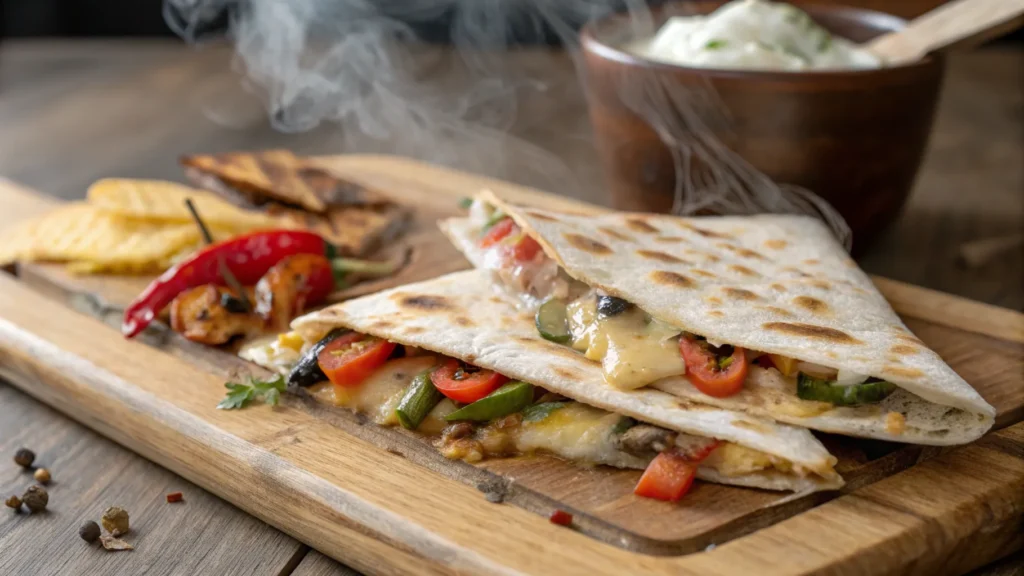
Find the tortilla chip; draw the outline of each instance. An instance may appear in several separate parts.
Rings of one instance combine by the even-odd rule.
[[[207,225],[221,227],[242,233],[262,229],[270,229],[282,226],[279,222],[263,213],[241,209],[226,202],[212,193],[169,181],[125,179],[103,179],[94,183],[88,190],[88,204],[116,215],[194,225],[191,214],[185,204],[186,199],[191,199],[198,213]]]

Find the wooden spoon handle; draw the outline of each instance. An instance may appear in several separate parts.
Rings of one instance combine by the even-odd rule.
[[[911,21],[904,29],[881,36],[867,43],[865,47],[882,58],[890,65],[904,64],[922,58],[928,53],[948,48],[965,48],[974,46],[1011,30],[1024,23],[1024,0],[953,0]]]

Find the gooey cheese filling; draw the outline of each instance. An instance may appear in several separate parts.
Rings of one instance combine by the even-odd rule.
[[[521,412],[485,423],[449,422],[444,418],[460,407],[446,397],[431,410],[417,429],[418,433],[434,438],[434,444],[446,457],[474,462],[489,458],[541,453],[551,454],[582,465],[604,465],[628,469],[645,469],[660,447],[652,447],[639,453],[636,446],[624,445],[622,436],[636,422],[623,416],[574,401],[565,401],[564,406],[539,419],[527,420]],[[395,409],[415,375],[438,364],[444,357],[426,354],[391,359],[357,387],[337,387],[326,380],[307,389],[318,402],[343,407],[369,417],[374,423],[385,426],[398,426]],[[775,456],[728,442],[721,442],[702,463],[699,468],[716,471],[720,476],[735,477],[769,471],[795,474],[804,478],[814,473]],[[260,341],[239,353],[245,358],[276,371],[286,371],[290,367],[285,358],[294,358],[293,332],[278,338]],[[670,436],[675,445],[684,447],[695,441],[708,441],[698,437],[659,429]],[[304,343],[302,352],[312,345]]]

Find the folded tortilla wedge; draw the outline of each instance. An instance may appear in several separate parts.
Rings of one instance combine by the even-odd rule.
[[[302,336],[307,356],[311,344],[342,328],[403,345],[409,358],[390,359],[389,363],[413,362],[431,353],[457,360],[523,382],[572,400],[545,416],[527,415],[528,408],[510,425],[503,420],[481,423],[475,434],[486,449],[496,443],[500,454],[547,452],[581,463],[643,469],[664,447],[624,447],[623,438],[632,431],[669,431],[677,447],[718,440],[717,447],[701,463],[696,477],[715,482],[782,491],[810,492],[841,487],[844,481],[834,469],[836,460],[808,430],[749,415],[686,401],[654,389],[621,390],[603,383],[600,366],[568,349],[537,336],[532,315],[524,315],[511,301],[496,294],[486,271],[470,270],[344,302],[299,318],[292,323],[293,333]],[[355,403],[387,425],[409,380],[407,375],[373,377],[371,384],[339,391],[351,406],[354,394],[370,394],[382,400],[371,406],[356,397]],[[622,417],[632,418],[647,426],[622,429]],[[426,420],[437,420],[438,412],[449,413],[453,407],[443,408],[445,400],[433,410]],[[390,381],[395,388],[381,393],[381,381]],[[376,374],[389,374],[387,363]]]
[[[511,205],[485,191],[472,203],[469,217],[444,220],[440,227],[476,267],[490,269],[497,285],[521,300],[521,308],[534,309],[547,300],[567,302],[567,344],[603,366],[606,380],[621,387],[651,386],[680,398],[822,431],[935,446],[965,443],[982,436],[993,424],[995,411],[978,393],[908,330],[871,282],[819,221],[802,216],[709,217],[689,218],[631,213],[579,215]],[[740,391],[721,397],[711,396],[692,384],[679,353],[682,339],[706,341],[716,353],[743,348],[750,364]],[[611,318],[594,307],[602,300],[618,305],[606,309],[631,311]]]

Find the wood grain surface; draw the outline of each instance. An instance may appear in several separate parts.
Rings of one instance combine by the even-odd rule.
[[[235,413],[218,412],[212,407],[219,394],[220,380],[142,343],[126,343],[114,330],[93,319],[71,312],[63,314],[59,325],[46,321],[46,300],[11,279],[0,277],[0,345],[4,375],[41,399],[146,456],[156,460],[328,554],[364,570],[387,565],[397,571],[494,573],[531,572],[587,573],[612,567],[657,573],[708,574],[780,573],[828,569],[855,572],[886,571],[921,574],[967,571],[1024,545],[1020,528],[1024,502],[1020,487],[1024,479],[1024,427],[1017,425],[993,434],[979,443],[943,453],[901,473],[705,553],[681,557],[657,557],[633,554],[548,523],[544,518],[512,506],[487,504],[476,489],[423,471],[413,463],[359,440],[296,409],[259,407]],[[133,408],[114,421],[100,417],[126,402]],[[525,550],[544,550],[543,554],[521,554]],[[46,386],[29,387],[27,382],[46,382]],[[765,558],[777,559],[766,570]]]
[[[521,200],[546,201],[548,205],[571,202],[566,200],[551,199],[535,191],[527,190],[518,187],[503,185],[499,182],[484,181],[465,175],[453,173],[441,169],[428,167],[407,162],[402,163],[390,158],[355,157],[324,160],[324,164],[346,176],[361,179],[369,179],[371,183],[383,186],[389,190],[396,190],[401,195],[407,195],[409,200],[419,198],[422,203],[426,197],[435,200],[440,196],[442,205],[452,199],[463,193],[477,189],[482,186],[488,186],[494,188],[501,194],[508,196],[517,197]],[[207,386],[195,388],[193,378],[183,373],[174,375],[190,383],[186,385],[178,384],[182,388],[188,388],[191,392],[189,398],[192,403],[204,396],[212,396],[206,400],[211,403],[201,409],[199,404],[190,404],[189,412],[208,410],[220,392],[212,390]],[[279,434],[271,433],[264,429],[257,438],[268,438],[270,443],[275,447],[279,445],[278,438]],[[164,395],[166,391],[162,386],[156,383],[141,384],[153,394]],[[1001,538],[1003,532],[995,531],[1000,537],[997,541],[1000,546],[1009,546],[1008,550],[1013,548],[1013,540],[1005,541]],[[297,430],[304,430],[303,426],[292,425],[286,433],[288,436],[301,435]],[[4,310],[0,316],[10,318],[17,315],[14,310],[5,310],[0,306],[0,310]],[[126,345],[114,333],[114,339],[108,346]],[[997,477],[993,479],[998,483],[1014,478],[1011,467],[1011,474],[1006,477]],[[167,462],[169,458],[175,458],[172,454],[160,453],[161,462]],[[1001,547],[994,551],[984,548],[978,548],[983,556],[991,552],[1002,551]],[[16,366],[23,366],[30,362],[23,358],[12,363]],[[377,174],[381,178],[388,181],[389,186],[384,186],[384,182],[379,182],[374,179],[373,174]],[[1008,374],[1019,373],[1021,369],[1010,366],[1006,371]],[[975,536],[968,530],[964,535],[965,539],[969,540]],[[714,498],[709,498],[705,496],[702,500],[713,503],[720,499]],[[815,513],[821,507],[794,518],[798,518]],[[334,478],[339,477],[340,470],[335,470],[329,477]],[[65,337],[68,330],[67,325],[59,332]],[[41,321],[31,321],[26,324],[35,327]],[[61,347],[65,349],[70,341],[63,339]],[[199,472],[193,469],[185,473],[209,473],[209,470]],[[93,361],[101,359],[102,355],[95,356],[90,352]],[[568,499],[572,497],[572,493],[563,493],[562,497]],[[153,369],[159,371],[150,361],[144,361]],[[870,487],[854,492],[854,495],[859,495]],[[992,366],[991,362],[982,361],[978,364]],[[306,460],[301,460],[303,467],[309,468]],[[120,389],[119,394],[127,393],[129,389]],[[415,182],[422,182],[429,183],[418,187]],[[35,308],[36,306],[22,304],[24,308]],[[971,562],[981,562],[977,558],[972,556]],[[46,382],[52,382],[53,375],[50,375]],[[1017,382],[1011,379],[1009,382],[1011,386]],[[698,510],[690,509],[691,516]],[[279,415],[273,419],[276,426]],[[777,526],[785,524],[793,519],[775,525]],[[949,330],[940,324],[936,325],[945,330]],[[1011,507],[1008,513],[1012,516],[1013,508]],[[50,340],[54,334],[50,334],[46,339]],[[187,372],[189,371],[180,369],[176,372]],[[136,382],[136,378],[130,378],[129,381]],[[38,356],[40,351],[35,351],[34,356]],[[183,389],[178,391],[179,394],[187,391]],[[281,518],[273,518],[277,523]],[[747,540],[742,538],[733,542]],[[251,428],[248,435],[252,434],[253,430]],[[97,344],[94,337],[93,346]],[[965,564],[964,569],[971,567]],[[910,469],[917,470],[920,466]],[[779,520],[776,516],[772,521]],[[208,373],[205,378],[211,378]],[[304,486],[307,491],[310,486]],[[1012,402],[1013,395],[1011,393],[1010,397]],[[310,541],[315,546],[320,546]],[[131,347],[135,344],[127,344]],[[408,465],[414,465],[411,461]],[[842,501],[846,497],[838,499]],[[953,544],[959,545],[959,541]],[[970,545],[976,545],[972,541]],[[628,507],[623,510],[629,511]],[[330,552],[329,548],[324,551]],[[625,490],[628,492],[628,485]],[[244,506],[247,504],[239,503]]]
[[[153,574],[276,574],[285,573],[303,556],[307,547],[189,482],[137,456],[76,423],[58,416],[16,389],[0,383],[0,495],[20,494],[34,482],[31,474],[15,465],[11,458],[16,450],[24,446],[36,452],[36,463],[52,472],[47,511],[41,514],[14,513],[6,507],[0,510],[0,575],[141,574],[154,567]],[[124,537],[136,550],[116,553],[103,550],[98,543],[89,545],[78,537],[78,527],[88,519],[98,522],[107,506],[121,506],[130,512],[131,532]],[[184,502],[168,504],[164,496],[171,492],[183,492]]]
[[[357,127],[326,124],[302,135],[274,132],[258,99],[243,89],[241,79],[232,71],[230,49],[212,44],[197,50],[169,41],[95,41],[7,41],[0,51],[0,174],[65,199],[81,198],[92,180],[114,176],[181,179],[176,160],[179,154],[284,147],[302,154],[374,153],[403,154],[601,204],[608,201],[597,161],[586,111],[570,59],[556,50],[520,50],[492,62],[520,80],[514,114],[507,116],[508,136],[435,138],[428,148],[408,137],[379,140],[359,135]],[[951,56],[929,149],[909,203],[898,221],[859,262],[870,273],[1018,310],[1024,309],[1024,249],[1011,249],[981,267],[961,268],[955,263],[962,243],[1019,232],[1024,215],[1024,126],[1019,119],[1024,100],[1024,51],[1010,45]],[[426,75],[455,97],[466,93],[478,79],[459,76],[454,55],[440,52]],[[918,13],[933,0],[894,3],[886,0],[863,0],[879,9]]]

